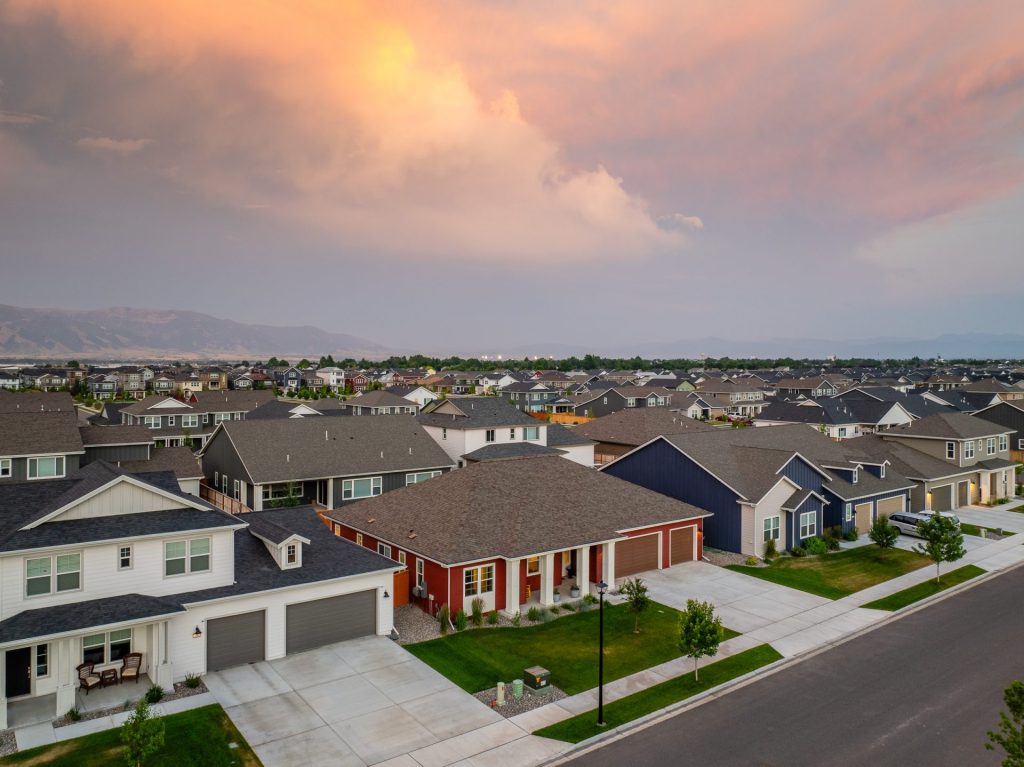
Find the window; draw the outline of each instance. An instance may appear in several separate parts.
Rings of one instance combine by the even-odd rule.
[[[382,481],[381,477],[371,477],[373,478],[353,479],[349,479],[343,480],[343,500],[347,500],[363,498],[380,495],[381,493]]]
[[[236,479],[233,482],[233,496],[236,500],[240,498],[240,480]]]
[[[88,635],[83,638],[83,662],[87,663],[102,664],[106,662],[106,634],[100,634]]]
[[[286,550],[285,563],[288,565],[295,565],[298,561],[298,551],[297,544],[292,543],[287,545]]]
[[[780,535],[780,516],[774,516],[763,519],[763,541],[766,542],[779,539]]]
[[[438,470],[433,471],[406,474],[406,485],[410,485],[420,483],[439,476],[442,472]]]
[[[131,569],[132,565],[132,548],[129,544],[128,546],[119,546],[118,551],[118,569],[121,570]]]
[[[209,571],[211,566],[210,553],[210,538],[200,538],[196,539],[164,542],[165,576],[170,577],[190,573]]]
[[[996,438],[992,437],[987,438],[986,447],[986,451],[987,455],[991,456],[996,454]]]
[[[954,460],[956,457],[956,443],[951,441],[946,442],[946,458],[949,460]]]
[[[447,439],[447,428],[443,426],[442,431],[442,439],[445,440]]]
[[[261,494],[264,501],[273,501],[301,497],[305,491],[303,482],[283,482],[263,485],[261,489]]]
[[[400,564],[405,565],[406,563],[406,552],[399,550],[397,553],[397,560]]]
[[[0,478],[8,478],[12,476],[12,463],[11,459],[0,459]]]
[[[846,503],[844,509],[845,521],[848,522],[852,521],[853,516],[852,503]]]
[[[203,415],[202,413],[202,423],[204,424],[208,424],[209,422],[209,415],[208,413],[204,413]]]
[[[363,536],[360,532],[356,534],[356,538],[355,540],[356,544],[362,546],[363,544]]]
[[[535,441],[539,440],[539,427],[535,426],[529,426],[524,428],[524,439],[528,441]]]
[[[842,438],[847,436],[847,427],[839,427],[838,430],[838,437]]]
[[[199,423],[198,424],[199,415],[183,415],[181,421],[181,426],[184,428],[193,428],[198,427]]]
[[[513,428],[510,428],[510,441],[515,441],[516,439],[516,430],[513,426]]]
[[[963,459],[967,460],[975,458],[975,445],[973,441],[966,441],[963,446]]]
[[[381,555],[386,557],[391,558],[391,546],[382,542],[378,542],[377,547],[377,553]]]
[[[425,581],[424,568],[424,559],[417,559],[415,567],[416,571],[416,584],[420,586],[424,585]]]
[[[800,539],[812,537],[816,534],[816,511],[805,512],[800,514]]]
[[[488,429],[485,433],[485,440],[487,443],[491,443],[495,442],[495,429]]]
[[[120,661],[131,652],[132,630],[131,628],[90,635],[83,637],[83,662],[100,665]]]
[[[172,415],[168,417],[168,425],[171,426],[175,426],[176,421],[176,417]]]
[[[1009,448],[1009,439],[1008,435],[1004,434],[999,436],[999,452],[1006,452]]]
[[[219,471],[215,471],[214,474],[214,487],[216,488],[220,486],[220,475]]]
[[[51,589],[52,562],[50,557],[26,560],[26,596],[31,597],[50,593]]]
[[[527,560],[527,575],[532,575],[539,574],[540,570],[540,557],[528,557]]]
[[[75,591],[81,588],[81,553],[55,555],[54,557],[47,557],[35,558],[26,560],[26,596],[31,597],[57,592]]]
[[[53,478],[57,478],[65,476],[65,461],[64,456],[48,456],[50,457],[28,458],[28,479]]]
[[[1020,450],[1024,450],[1024,439],[1019,439],[1018,442],[1018,449]]]
[[[486,565],[481,567],[473,567],[464,569],[464,596],[474,596],[481,594],[493,592],[494,586],[494,565]]]
[[[36,669],[35,673],[36,677],[44,677],[48,676],[48,644],[36,645]]]
[[[231,420],[231,413],[214,413],[214,424],[218,424],[222,422]]]
[[[143,420],[146,427],[151,429],[155,429],[160,428],[161,419],[160,416],[145,416]]]

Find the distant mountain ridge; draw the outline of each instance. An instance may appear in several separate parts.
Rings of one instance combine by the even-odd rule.
[[[346,334],[329,332],[312,326],[282,327],[239,323],[192,311],[154,310],[120,307],[87,311],[26,308],[0,304],[0,356],[9,357],[69,359],[73,357],[123,359],[231,359],[297,356],[317,357],[329,354],[338,358],[385,357],[391,352],[376,342]]]

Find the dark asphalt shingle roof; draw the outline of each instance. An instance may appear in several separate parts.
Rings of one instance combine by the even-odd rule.
[[[76,409],[74,401],[68,392],[11,392],[0,388],[0,413],[34,413],[55,411],[70,412],[74,413]]]
[[[678,412],[663,408],[645,408],[628,408],[574,427],[572,432],[595,441],[625,445],[636,446],[643,444],[663,434],[680,434],[690,432],[713,431],[715,427],[688,417]]]
[[[468,461],[488,461],[535,457],[545,455],[563,455],[566,451],[532,442],[510,442],[484,446],[461,457]]]
[[[71,454],[85,452],[79,429],[77,415],[73,409],[59,412],[0,413],[0,456],[55,454]]]
[[[894,436],[904,435],[940,439],[973,439],[994,436],[1011,430],[977,417],[957,412],[947,412],[934,414],[921,419],[906,427],[892,430]]]
[[[246,413],[245,420],[285,419],[294,417],[343,416],[351,415],[351,411],[338,405],[338,400],[328,399],[298,403],[279,400],[271,400]],[[300,408],[304,410],[308,408],[315,412],[298,414],[293,412]]]
[[[80,426],[79,429],[83,445],[89,447],[108,445],[150,444],[154,442],[152,430],[140,425],[113,425],[109,426],[95,425]]]
[[[151,459],[145,460],[122,461],[117,464],[121,469],[129,473],[135,474],[157,472],[173,472],[177,480],[198,479],[204,477],[199,461],[190,448],[180,446],[178,447],[156,447],[151,450]]]
[[[26,610],[0,622],[0,643],[6,643],[131,621],[144,620],[184,612],[185,608],[174,597],[158,597],[136,594],[127,594],[117,596],[70,603],[56,606]]]
[[[547,446],[552,447],[562,447],[586,445],[594,444],[594,441],[575,430],[558,423],[549,423],[546,430],[547,442]]]
[[[539,421],[516,408],[503,398],[497,397],[462,397],[432,402],[427,407],[430,411],[419,414],[417,418],[420,424],[453,429],[473,429],[539,425]],[[458,415],[438,411],[449,410],[454,407],[458,410]]]

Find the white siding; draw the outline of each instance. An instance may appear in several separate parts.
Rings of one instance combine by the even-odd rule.
[[[563,457],[589,467],[594,467],[594,444],[588,445],[562,446],[557,448],[567,452]]]
[[[763,527],[765,518],[776,516],[780,516],[780,536],[775,548],[780,552],[786,549],[785,528],[787,513],[780,508],[796,490],[789,482],[780,482],[762,498],[755,508],[754,519],[754,554],[759,557],[763,557],[764,552]]]
[[[182,508],[181,500],[154,492],[145,488],[124,481],[115,485],[73,507],[56,518],[62,521],[154,511],[173,510]]]

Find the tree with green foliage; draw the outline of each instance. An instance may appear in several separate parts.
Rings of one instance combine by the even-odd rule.
[[[66,363],[66,367],[77,369],[80,368],[80,362],[77,360],[70,360]]]
[[[940,574],[940,567],[943,562],[954,562],[963,557],[966,552],[963,543],[963,535],[957,523],[951,518],[935,512],[931,518],[918,524],[918,531],[924,542],[916,546],[914,550],[929,557],[936,565],[936,575],[935,582],[939,584]]]
[[[1024,683],[1016,679],[1004,692],[1004,701],[1010,714],[1001,711],[998,731],[987,731],[988,741],[985,745],[986,750],[995,750],[997,745],[1005,751],[1006,757],[1001,761],[1002,767],[1024,767]]]
[[[868,533],[870,540],[876,544],[880,549],[885,550],[893,547],[899,535],[899,530],[895,527],[889,524],[888,515],[882,514],[876,518]]]
[[[152,755],[164,745],[165,728],[164,723],[159,717],[153,716],[148,702],[143,698],[138,701],[133,712],[122,726],[121,735],[125,758],[130,767],[139,767]]]
[[[646,584],[640,577],[628,579],[620,585],[619,592],[625,599],[629,609],[635,616],[634,634],[640,633],[639,624],[641,615],[649,606],[651,602]]]
[[[304,358],[295,366],[300,369],[306,369],[311,368],[312,364],[308,359]]]
[[[681,612],[679,646],[684,655],[694,659],[694,668],[695,680],[699,680],[698,671],[698,662],[701,657],[716,655],[723,637],[723,630],[721,620],[715,614],[713,603],[689,599],[685,611]]]

